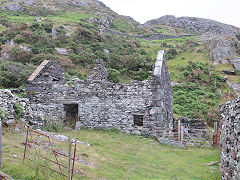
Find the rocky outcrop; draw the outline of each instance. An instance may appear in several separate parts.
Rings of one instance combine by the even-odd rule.
[[[210,49],[210,59],[212,59],[213,60],[215,64],[223,64],[231,62],[232,64],[236,64],[236,69],[238,68],[237,64],[240,63],[237,61],[240,61],[240,57],[239,54],[236,53],[236,45],[237,39],[231,36],[230,36],[211,35],[210,35],[206,42],[205,40],[206,46],[206,47]],[[202,36],[206,36],[208,35],[204,35]]]
[[[69,55],[68,50],[64,48],[55,48],[55,49],[59,55],[65,55],[65,56]]]
[[[216,21],[202,18],[190,17],[176,17],[171,15],[168,15],[161,17],[158,19],[151,20],[146,22],[144,25],[145,26],[162,25],[166,25],[180,28],[185,29],[191,32],[200,33],[200,34],[205,33],[211,32],[212,33],[226,35],[240,33],[240,29],[236,27],[229,25],[224,24]]]
[[[35,2],[35,0],[11,0],[10,3],[7,4],[2,7],[2,11],[3,10],[18,11],[21,10],[23,5],[28,6],[32,6]]]
[[[79,6],[83,7],[87,7],[88,5],[88,3],[86,1],[82,0],[78,0],[74,1],[71,1],[73,4]]]
[[[220,142],[222,150],[221,157],[220,171],[222,176],[222,179],[229,179],[236,180],[240,179],[240,98],[236,99],[236,100],[220,105],[220,110],[222,119],[221,120],[220,132],[221,132],[220,138]]]
[[[228,86],[239,96],[240,96],[240,83],[231,83],[228,81],[226,81]]]
[[[18,3],[10,3],[12,4],[8,4],[2,7],[2,10],[8,10],[13,11],[17,11],[21,9],[21,5]]]
[[[106,5],[102,2],[98,0],[93,0],[94,3],[102,7],[106,7]]]
[[[89,18],[89,23],[96,25],[101,29],[105,28],[109,28],[112,24],[113,20],[112,16],[108,15],[110,14],[104,13],[97,13],[95,14],[99,17],[97,18],[92,18],[94,17]]]

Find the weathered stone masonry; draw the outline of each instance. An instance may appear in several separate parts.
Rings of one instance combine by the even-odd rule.
[[[77,107],[77,117],[76,128],[86,127],[94,129],[99,128],[115,128],[130,133],[138,134],[143,133],[154,136],[159,134],[164,130],[169,131],[172,127],[173,112],[172,105],[172,91],[169,74],[164,56],[164,51],[160,51],[154,65],[154,71],[151,80],[139,81],[135,81],[125,84],[114,84],[107,81],[107,75],[106,70],[102,61],[97,61],[97,65],[92,72],[87,80],[72,79],[70,83],[66,81],[61,66],[55,61],[44,61],[29,79],[27,86],[28,97],[31,103],[45,108],[45,113],[43,113],[46,117],[56,119],[60,121],[65,121],[68,113],[67,109]]]
[[[220,141],[222,149],[221,157],[220,172],[221,170],[222,179],[227,180],[239,180],[240,178],[240,96],[239,98],[233,101],[227,103],[220,106],[221,115],[222,119],[221,124],[221,134]]]

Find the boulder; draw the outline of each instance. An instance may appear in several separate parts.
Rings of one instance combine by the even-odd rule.
[[[232,70],[223,70],[223,74],[224,73],[228,75],[236,75],[236,71]]]
[[[104,49],[104,51],[106,54],[110,54],[110,51],[106,49]]]
[[[56,50],[58,54],[67,56],[68,55],[70,54],[68,53],[67,49],[61,48],[55,48],[55,50]]]
[[[41,22],[42,21],[40,17],[36,17],[35,20],[37,22]]]
[[[13,11],[17,11],[21,9],[21,5],[18,3],[10,3],[12,4],[8,4],[2,7],[2,10],[8,10]]]

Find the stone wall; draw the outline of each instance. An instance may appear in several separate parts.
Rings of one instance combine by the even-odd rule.
[[[222,150],[221,157],[221,162],[220,167],[222,178],[223,179],[231,179],[236,180],[240,179],[240,98],[237,99],[227,103],[220,106],[221,116],[222,118],[220,130],[221,133],[220,142]]]
[[[16,114],[14,107],[14,104],[18,104],[22,106],[23,107],[23,111],[21,116],[21,120],[24,121],[29,115],[29,111],[30,113],[31,109],[29,105],[29,100],[25,98],[20,98],[16,96],[13,95],[10,90],[5,89],[1,89],[3,90],[0,90],[0,105],[1,111],[4,111],[5,116],[4,120],[8,121],[9,120],[16,120],[15,116]]]
[[[22,107],[22,111],[20,114],[20,118],[19,120],[23,123],[27,123],[38,128],[38,127],[45,126],[47,122],[46,121],[46,120],[51,118],[55,119],[62,118],[64,117],[59,117],[59,115],[62,111],[62,109],[55,105],[55,106],[34,103],[30,103],[29,99],[25,98],[20,98],[17,96],[13,94],[16,90],[11,91],[11,90],[4,89],[0,89],[0,110],[4,115],[6,117],[1,119],[4,121],[16,121],[17,119],[16,114],[16,109],[14,108],[14,104],[18,104]]]
[[[98,60],[96,68],[95,67],[87,80],[71,79],[71,82],[66,81],[61,68],[56,61],[45,62],[45,66],[40,72],[33,74],[34,78],[31,76],[27,86],[28,97],[31,103],[46,108],[46,112],[41,113],[46,116],[51,116],[61,122],[66,121],[66,106],[72,104],[78,105],[78,117],[76,125],[76,128],[86,127],[94,129],[99,128],[115,128],[129,133],[140,134],[142,133],[154,136],[159,134],[164,130],[169,131],[172,127],[173,118],[172,99],[172,90],[168,71],[163,51],[159,51],[158,57],[154,65],[154,73],[151,80],[141,81],[135,81],[125,84],[116,84],[108,82],[105,68],[103,62]],[[136,124],[136,120],[140,120],[139,119],[143,121],[143,125]]]

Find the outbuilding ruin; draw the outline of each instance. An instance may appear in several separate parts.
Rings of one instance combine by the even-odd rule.
[[[124,84],[108,82],[108,76],[107,71],[102,60],[97,60],[96,65],[86,80],[76,79],[71,79],[71,82],[66,80],[63,69],[57,61],[49,60],[42,61],[42,63],[29,78],[27,84],[27,94],[31,104],[38,105],[40,114],[45,117],[54,119],[62,123],[68,124],[77,129],[84,127],[95,129],[102,129],[116,128],[127,133],[140,134],[144,134],[152,136],[158,136],[162,133],[171,131],[173,124],[173,98],[170,77],[164,55],[164,51],[159,51],[155,62],[153,66],[152,76],[150,80],[140,81],[134,81]],[[44,118],[42,118],[40,123],[44,123]]]

